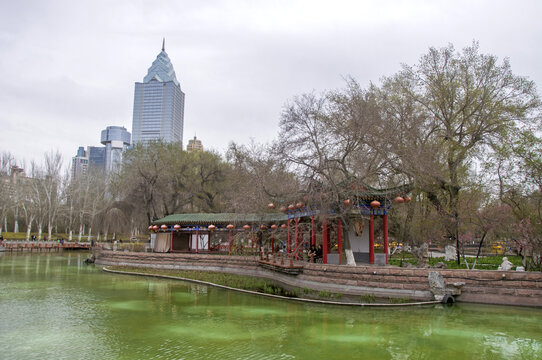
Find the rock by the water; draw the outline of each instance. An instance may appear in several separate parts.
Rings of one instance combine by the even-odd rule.
[[[87,264],[93,264],[95,261],[95,257],[93,253],[91,256],[84,260],[84,263]]]
[[[466,284],[463,282],[458,282],[450,284],[446,284],[441,274],[437,272],[433,271],[428,273],[428,280],[431,292],[433,293],[435,300],[442,301],[445,295],[461,295],[461,287]]]

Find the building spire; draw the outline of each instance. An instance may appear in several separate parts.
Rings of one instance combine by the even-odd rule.
[[[163,38],[162,51],[165,51],[165,37]]]

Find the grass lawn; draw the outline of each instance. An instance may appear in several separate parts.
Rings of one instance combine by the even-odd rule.
[[[476,264],[476,269],[483,270],[497,270],[499,265],[502,263],[502,259],[504,255],[479,257]],[[413,265],[417,265],[417,259],[410,253],[398,253],[389,258],[389,265],[401,266],[402,264],[409,263]],[[429,258],[428,261],[429,265],[433,266],[440,262],[446,264],[449,269],[466,269],[466,266],[462,257],[460,266],[456,261],[445,261],[443,256],[437,258]],[[506,256],[510,262],[511,262],[516,266],[522,266],[522,260],[520,256],[511,256]],[[469,264],[469,268],[471,268],[475,259],[476,258],[466,258]]]

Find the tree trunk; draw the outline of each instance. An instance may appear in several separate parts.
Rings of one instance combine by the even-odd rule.
[[[27,226],[26,235],[26,241],[29,241],[30,237],[31,230],[32,220],[30,220]]]
[[[478,259],[481,252],[481,249],[484,241],[487,234],[487,230],[483,235],[480,241],[477,252],[474,263],[472,267],[472,269],[475,269],[476,264]]]
[[[353,253],[349,236],[351,226],[350,222],[343,221],[343,222],[345,226],[343,226],[343,243],[347,264],[347,265],[352,266],[356,266],[356,262]]]

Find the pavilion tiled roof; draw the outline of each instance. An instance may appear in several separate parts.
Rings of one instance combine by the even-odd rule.
[[[243,224],[268,224],[278,222],[284,222],[291,218],[307,216],[308,212],[296,210],[295,212],[289,212],[290,215],[278,212],[257,214],[251,213],[246,214],[234,213],[192,213],[172,214],[152,222],[153,225],[173,225],[177,224],[182,225],[221,225],[232,224],[236,225]],[[355,185],[352,183],[351,187],[354,203],[356,203],[356,199],[365,203],[374,200],[383,201],[387,200],[390,201],[397,196],[404,196],[412,190],[413,186],[408,184],[386,189],[378,189],[363,185]],[[312,209],[309,215],[316,214],[320,211]]]
[[[222,213],[189,213],[185,214],[175,214],[169,215],[161,219],[156,220],[151,223],[158,224],[174,225],[175,224],[186,225],[231,224],[237,224],[268,223],[284,221],[288,219],[287,215],[280,213],[254,214]]]
[[[398,196],[403,196],[411,192],[413,188],[413,184],[407,184],[399,186],[385,189],[377,189],[370,187],[360,190],[356,191],[355,196],[360,199],[367,200],[379,200],[392,199]]]

